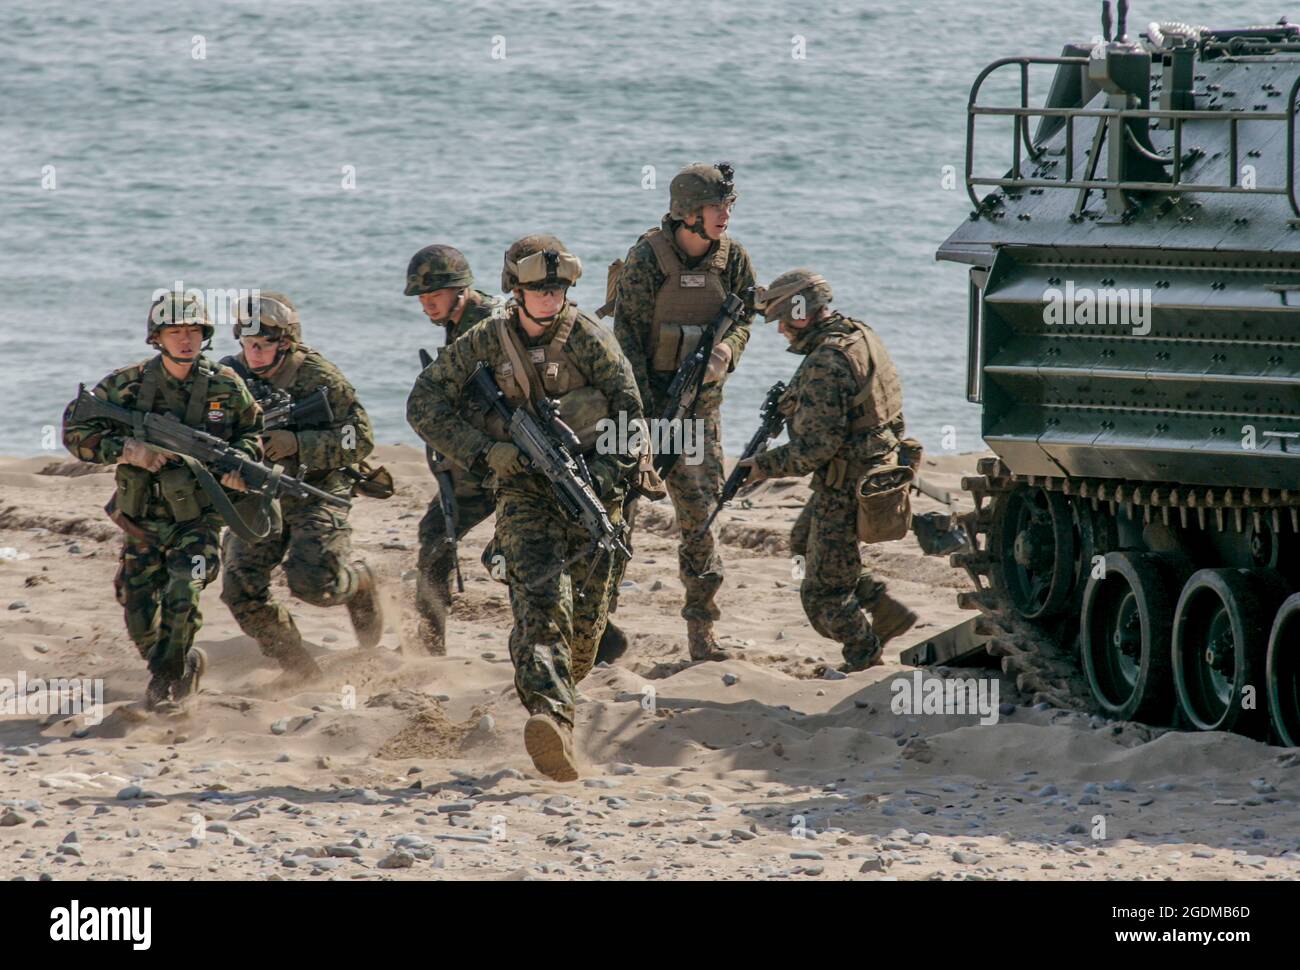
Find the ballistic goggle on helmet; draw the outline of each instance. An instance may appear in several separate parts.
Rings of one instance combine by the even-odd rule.
[[[270,292],[260,292],[241,301],[236,310],[233,334],[236,341],[247,336],[287,337],[295,344],[301,341],[302,335],[300,318],[297,309],[286,295]]]
[[[557,237],[549,234],[532,234],[514,241],[504,255],[501,283],[503,292],[509,293],[518,288],[539,289],[562,288],[573,284],[580,278],[582,270],[580,262]]]
[[[754,307],[769,321],[788,318],[803,319],[812,316],[816,311],[832,302],[833,294],[828,281],[822,276],[810,270],[801,268],[781,274],[769,286],[757,288]]]

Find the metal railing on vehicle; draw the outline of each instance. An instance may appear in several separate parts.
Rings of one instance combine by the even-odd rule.
[[[1300,91],[1300,76],[1290,88],[1285,111],[1253,112],[1192,109],[1034,108],[1029,106],[1029,66],[1034,65],[1088,64],[1088,57],[1007,57],[991,63],[978,76],[972,86],[968,106],[965,177],[968,193],[977,213],[985,209],[974,187],[980,185],[1009,189],[1074,189],[1082,193],[1076,214],[1080,214],[1088,193],[1095,190],[1148,191],[1171,193],[1208,193],[1285,195],[1296,218],[1300,220],[1300,204],[1296,196],[1295,157],[1296,96]],[[1239,157],[1238,126],[1243,122],[1275,122],[1287,124],[1286,185],[1247,187],[1239,184]],[[1225,122],[1229,126],[1228,183],[1183,182],[1184,155],[1183,150],[1183,125],[1189,121]],[[1123,131],[1129,145],[1151,160],[1171,167],[1170,182],[1130,180],[1121,177],[1095,178],[1103,133]],[[983,115],[1012,117],[1013,149],[1010,177],[976,177],[974,171],[976,118]],[[1033,143],[1029,130],[1029,118],[1065,118],[1065,179],[1025,177],[1022,173],[1022,158],[1039,163],[1046,149]],[[1012,63],[1020,67],[1020,106],[982,106],[977,102],[983,82],[997,70]],[[1160,119],[1173,121],[1173,147],[1169,158],[1153,155],[1136,142],[1125,121]],[[1075,178],[1074,154],[1075,122],[1079,118],[1106,119],[1098,125],[1084,178]]]

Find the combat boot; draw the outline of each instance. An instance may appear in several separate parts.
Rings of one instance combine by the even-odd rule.
[[[145,703],[148,710],[158,710],[172,706],[172,689],[174,682],[172,677],[154,672],[146,689]]]
[[[869,630],[863,638],[844,644],[842,650],[845,661],[838,669],[845,674],[864,670],[882,663],[883,645],[877,636]]]
[[[714,661],[722,661],[730,659],[730,655],[720,647],[713,635],[712,620],[687,620],[689,656],[692,660],[697,662]]]
[[[433,621],[426,617],[422,617],[417,623],[417,640],[425,653],[431,656],[446,656],[445,634]]]
[[[207,665],[206,652],[197,647],[192,647],[187,651],[184,668],[181,678],[174,682],[173,696],[176,701],[180,701],[194,694],[198,694],[201,679],[206,671]]]
[[[613,622],[608,621],[598,647],[596,658],[597,663],[603,662],[609,664],[614,663],[625,654],[628,648],[629,642],[626,636]]]
[[[322,677],[322,670],[301,643],[281,640],[267,642],[259,642],[263,654],[275,660],[284,672],[304,681]]]
[[[573,746],[572,729],[566,722],[547,714],[534,714],[527,720],[524,730],[525,747],[538,771],[553,780],[565,782],[578,780],[577,761]]]
[[[370,649],[378,645],[383,634],[383,615],[377,582],[372,571],[364,562],[357,562],[352,564],[358,579],[358,586],[346,604],[359,645],[363,648]]]
[[[891,639],[908,631],[918,621],[918,614],[887,594],[881,593],[871,611],[872,629],[882,647]]]

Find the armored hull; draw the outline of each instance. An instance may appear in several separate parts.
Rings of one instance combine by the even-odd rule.
[[[1026,689],[1058,702],[1069,702],[1072,661],[1095,709],[1114,718],[1190,728],[1230,730],[1294,746],[1300,744],[1300,524],[1300,205],[1297,201],[1295,114],[1300,82],[1300,28],[1291,25],[1225,30],[1154,24],[1130,42],[1122,3],[1118,29],[1097,46],[1067,44],[1060,57],[1014,57],[993,63],[978,77],[970,93],[966,179],[974,211],[939,249],[938,258],[970,265],[967,397],[981,405],[983,438],[994,454],[966,484],[977,504],[966,523],[973,547],[953,557],[977,585],[962,604],[985,611],[998,632],[990,647]],[[1009,104],[993,103],[982,92],[998,71],[1018,75],[1020,96]],[[1011,167],[984,173],[976,164],[998,137]]]

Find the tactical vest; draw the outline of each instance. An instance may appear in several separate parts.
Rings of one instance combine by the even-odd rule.
[[[683,360],[696,349],[705,326],[716,317],[728,294],[723,278],[729,258],[730,238],[724,235],[713,255],[703,264],[690,270],[685,267],[673,246],[669,236],[659,227],[647,232],[643,237],[650,245],[665,279],[656,296],[648,350],[652,370],[659,372],[676,371]]]
[[[511,408],[523,407],[542,397],[559,401],[561,417],[567,420],[571,410],[582,413],[581,427],[573,427],[586,449],[594,439],[594,424],[608,415],[608,404],[597,389],[575,394],[590,385],[588,380],[567,353],[566,344],[578,320],[578,311],[570,306],[555,324],[547,341],[540,346],[526,347],[508,317],[496,317],[494,324],[505,358],[494,365],[494,378]],[[485,430],[494,440],[509,441],[509,435],[499,418],[490,415],[485,423]]]
[[[132,521],[159,509],[162,502],[175,521],[184,522],[196,518],[211,504],[187,466],[165,466],[155,474],[135,466],[119,463],[115,471],[115,507]],[[209,361],[202,357],[195,363],[191,390],[182,415],[176,415],[186,426],[224,437],[230,418],[220,408],[208,409],[206,405],[210,378],[216,372]],[[146,363],[137,393],[130,409],[152,414],[160,389],[162,361],[157,357]]]
[[[821,344],[834,348],[848,361],[859,389],[851,400],[848,414],[850,431],[854,433],[879,430],[895,421],[902,414],[902,399],[901,384],[895,367],[882,341],[865,323],[842,316],[843,321],[851,325],[856,332],[849,334],[831,334]]]

